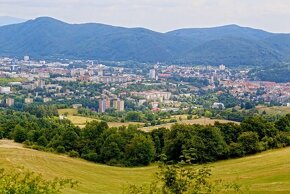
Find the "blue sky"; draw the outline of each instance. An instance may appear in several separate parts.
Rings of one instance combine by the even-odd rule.
[[[144,27],[163,32],[178,28],[191,27],[209,27],[230,24],[235,24],[263,29],[274,32],[290,32],[290,0],[0,0],[0,15],[12,16],[16,17],[29,19],[41,16],[49,16],[63,20],[70,23],[76,23],[95,22],[130,27]]]

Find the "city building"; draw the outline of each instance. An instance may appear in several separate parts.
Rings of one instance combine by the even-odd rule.
[[[33,98],[25,98],[25,100],[24,100],[26,104],[30,104],[33,103]]]
[[[12,98],[7,98],[6,101],[6,105],[9,106],[13,106],[14,104],[14,99]]]
[[[212,106],[213,109],[225,109],[225,107],[223,103],[219,103],[215,102]]]
[[[170,92],[166,92],[158,91],[153,90],[153,91],[137,92],[131,92],[132,97],[133,96],[137,96],[145,98],[147,100],[158,100],[162,102],[164,100],[169,100],[171,96],[171,93]]]
[[[11,88],[9,87],[0,87],[0,93],[3,94],[9,94],[11,92]]]
[[[149,79],[153,79],[156,80],[156,70],[154,69],[150,69],[149,74]]]
[[[114,110],[115,109],[118,111],[124,111],[124,101],[119,99],[118,100],[114,100],[113,103]]]
[[[53,99],[49,98],[45,97],[47,98],[43,98],[43,101],[44,103],[52,101],[52,100]]]
[[[99,112],[103,113],[108,109],[110,108],[110,99],[102,99],[100,100],[99,101]]]
[[[75,109],[81,108],[82,106],[82,104],[74,104],[71,106]]]
[[[43,80],[39,80],[35,81],[34,85],[35,83],[35,87],[40,88],[44,88],[45,84],[45,81]]]
[[[23,58],[25,62],[27,62],[31,59],[30,58],[29,56],[24,56],[24,58]]]
[[[221,64],[219,67],[219,70],[224,71],[226,69],[225,65]]]

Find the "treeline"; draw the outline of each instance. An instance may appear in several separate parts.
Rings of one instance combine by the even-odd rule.
[[[181,161],[181,156],[186,155],[193,159],[192,163],[203,163],[215,161],[223,159],[233,158],[253,154],[270,149],[284,147],[290,145],[290,138],[289,127],[290,115],[289,115],[280,120],[275,123],[269,122],[260,117],[252,117],[245,120],[240,124],[228,123],[223,124],[218,122],[213,126],[187,125],[174,125],[165,137],[163,150],[169,160],[176,161]]]
[[[138,130],[134,126],[114,128],[109,128],[106,122],[98,122],[94,121],[89,123],[82,129],[74,125],[68,120],[60,120],[56,118],[38,118],[35,116],[28,113],[9,111],[0,111],[0,138],[8,138],[20,143],[23,143],[31,148],[46,151],[61,153],[66,153],[72,157],[80,157],[92,161],[111,165],[124,166],[134,166],[147,165],[154,160],[155,152],[154,144],[149,133],[146,133]]]
[[[209,85],[209,83],[208,79],[204,79],[193,77],[183,77],[176,75],[174,75],[169,79],[176,82],[187,82],[196,87],[204,87]]]
[[[72,157],[80,157],[90,161],[118,166],[140,166],[149,165],[151,162],[158,161],[165,156],[168,161],[178,162],[182,160],[182,156],[186,156],[192,159],[191,163],[205,163],[229,158],[240,157],[270,149],[284,147],[290,145],[290,115],[283,117],[276,122],[270,122],[260,117],[253,117],[246,119],[240,124],[229,123],[225,124],[217,123],[205,126],[199,125],[190,125],[176,124],[170,130],[163,128],[156,129],[151,132],[146,133],[139,130],[134,126],[114,128],[109,128],[107,123],[94,121],[89,123],[82,129],[74,125],[69,121],[50,118],[39,118],[28,113],[9,111],[0,111],[0,137],[13,139],[17,142],[23,143],[32,148],[41,150],[61,153],[65,153]]]
[[[283,83],[290,82],[290,76],[289,78],[290,70],[290,66],[288,65],[279,65],[281,66],[263,68],[261,69],[255,69],[249,72],[249,77],[255,80],[256,79],[263,81],[270,81],[274,82]]]

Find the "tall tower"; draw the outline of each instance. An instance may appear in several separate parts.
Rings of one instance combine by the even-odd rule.
[[[150,69],[149,74],[149,79],[154,79],[155,81],[156,77],[156,70],[154,69]]]

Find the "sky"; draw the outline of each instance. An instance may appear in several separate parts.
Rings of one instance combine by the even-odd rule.
[[[290,0],[0,0],[0,15],[5,16],[11,16],[20,18],[31,19],[42,16],[47,16],[56,18],[69,23],[84,23],[91,22],[108,24],[126,27],[145,27],[156,31],[163,32],[181,28],[211,27],[232,24],[262,29],[273,32],[286,32],[290,33]]]

